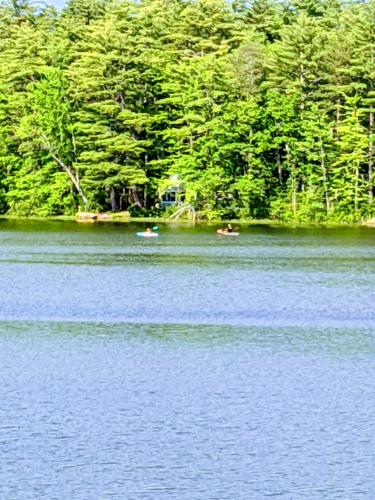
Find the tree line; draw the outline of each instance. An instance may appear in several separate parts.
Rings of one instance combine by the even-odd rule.
[[[375,0],[360,3],[335,0],[234,0],[230,2],[219,0],[70,0],[60,12],[53,7],[24,0],[8,0],[0,3],[0,211],[4,213],[41,216],[76,213],[78,207],[104,211],[128,210],[134,215],[158,214],[158,200],[170,177],[177,174],[184,184],[186,199],[206,218],[268,217],[283,220],[318,221],[354,221],[374,217],[375,101]]]

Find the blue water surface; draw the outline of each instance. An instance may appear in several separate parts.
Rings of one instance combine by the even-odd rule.
[[[374,400],[374,314],[375,232],[368,229],[284,229],[261,227],[243,227],[239,238],[216,237],[214,227],[162,227],[158,240],[146,241],[136,237],[137,225],[80,225],[72,223],[0,221],[0,499],[107,499],[261,499],[275,496],[284,499],[372,499],[375,486],[373,470]]]

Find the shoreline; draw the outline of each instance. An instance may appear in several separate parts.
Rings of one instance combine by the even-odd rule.
[[[202,221],[194,222],[190,220],[173,220],[163,217],[130,217],[118,214],[105,213],[106,218],[102,220],[84,220],[78,221],[76,216],[71,215],[46,216],[48,217],[37,216],[0,215],[0,220],[31,221],[48,222],[52,221],[69,222],[76,222],[80,224],[94,223],[99,224],[114,223],[127,224],[131,223],[148,224],[158,224],[185,226],[211,226],[224,225],[229,223],[239,225],[276,227],[283,228],[299,228],[303,229],[316,228],[375,228],[375,222],[371,221],[354,223],[340,222],[311,222],[285,221],[270,219],[233,219]]]

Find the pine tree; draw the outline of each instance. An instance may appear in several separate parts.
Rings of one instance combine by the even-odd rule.
[[[368,184],[365,179],[362,172],[368,148],[368,137],[366,131],[361,125],[357,105],[359,99],[356,97],[347,99],[346,114],[345,118],[341,121],[339,129],[338,156],[334,164],[334,174],[332,177],[332,189],[334,197],[335,211],[338,212],[340,217],[351,220],[355,220],[366,211]]]

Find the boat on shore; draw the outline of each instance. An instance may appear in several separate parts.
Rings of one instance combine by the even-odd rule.
[[[109,221],[110,219],[111,218],[109,214],[105,213],[85,212],[79,212],[81,211],[77,212],[75,218],[77,222],[82,223],[91,223],[99,221]]]

